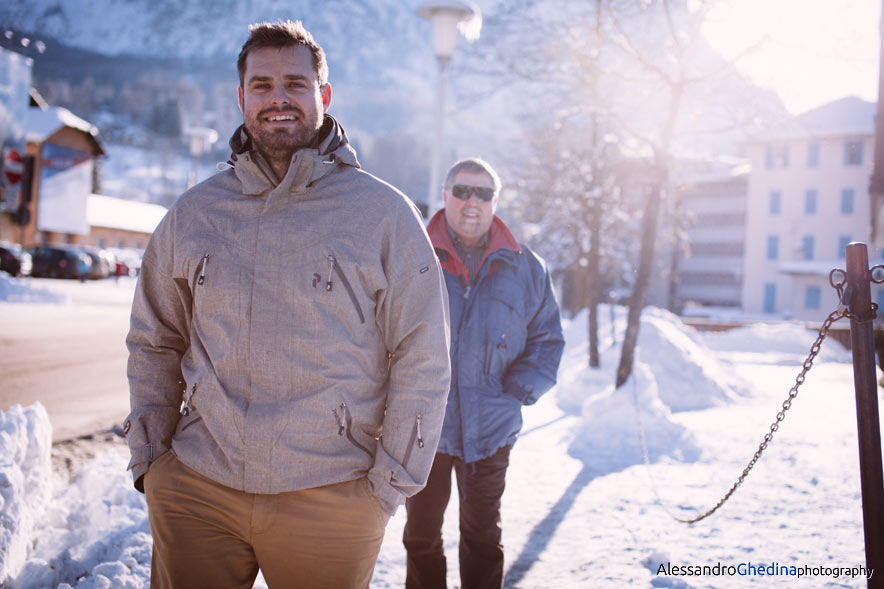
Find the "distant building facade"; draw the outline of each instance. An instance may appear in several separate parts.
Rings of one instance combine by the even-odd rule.
[[[90,194],[87,203],[87,217],[90,228],[88,236],[76,236],[74,243],[96,246],[100,248],[134,248],[140,250],[144,249],[152,233],[167,211],[166,207],[156,204],[131,201],[98,194]]]
[[[871,225],[868,187],[873,165],[875,104],[851,97],[832,102],[794,118],[781,128],[773,130],[750,143],[751,171],[748,182],[745,249],[743,272],[742,301],[744,312],[821,322],[836,306],[836,295],[828,280],[830,269],[845,267],[845,247],[852,241],[869,242]],[[873,284],[872,300],[884,308],[884,289]],[[882,254],[870,246],[870,265],[883,263]]]
[[[25,246],[37,243],[73,243],[76,235],[88,235],[89,229],[86,213],[87,198],[94,190],[94,160],[105,153],[97,138],[97,128],[63,108],[33,106],[27,111],[25,174],[27,178],[21,187],[20,202],[16,204],[15,212],[0,214],[0,238],[20,243]]]
[[[128,248],[143,249],[154,229],[167,210],[159,205],[125,200],[95,193],[94,172],[95,159],[105,154],[94,126],[65,109],[34,103],[32,95],[32,105],[28,112],[26,127],[27,180],[23,184],[18,202],[9,207],[0,208],[0,239],[28,246],[39,244],[70,244],[91,245],[103,248]]]
[[[701,179],[679,186],[676,190],[685,224],[684,235],[686,246],[679,257],[677,267],[677,298],[680,308],[693,305],[740,308],[743,282],[748,176],[748,167],[744,165],[733,168],[721,176]]]

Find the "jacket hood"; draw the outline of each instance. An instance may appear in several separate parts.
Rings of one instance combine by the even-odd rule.
[[[263,157],[256,149],[249,133],[244,124],[236,128],[229,141],[231,156],[227,163],[234,168],[243,185],[244,193],[248,195],[254,195],[262,193],[269,188],[275,188],[280,185],[287,184],[290,191],[297,191],[327,174],[337,166],[329,164],[349,165],[356,168],[360,167],[355,151],[350,145],[343,127],[330,115],[326,114],[319,131],[316,145],[308,148],[301,148],[294,153],[286,177],[276,183]]]

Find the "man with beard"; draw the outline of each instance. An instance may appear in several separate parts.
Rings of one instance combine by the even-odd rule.
[[[135,487],[146,494],[153,541],[151,587],[251,587],[260,568],[270,587],[368,587],[389,516],[426,482],[439,437],[449,383],[447,296],[439,265],[416,208],[401,192],[361,170],[341,125],[326,113],[332,99],[324,52],[298,21],[254,24],[239,56],[239,103],[245,123],[232,135],[229,168],[182,194],[157,228],[145,252],[128,334],[131,413],[125,423]]]

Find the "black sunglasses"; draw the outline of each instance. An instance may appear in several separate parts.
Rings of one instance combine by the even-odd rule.
[[[474,194],[483,202],[488,202],[492,200],[494,196],[494,189],[490,188],[459,184],[456,184],[452,186],[450,193],[457,199],[465,201],[469,200],[470,196]]]

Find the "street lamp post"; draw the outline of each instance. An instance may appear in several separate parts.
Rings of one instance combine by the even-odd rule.
[[[427,218],[431,217],[435,211],[440,187],[440,161],[443,133],[445,86],[447,65],[453,53],[459,29],[469,41],[478,38],[481,27],[481,13],[478,7],[470,1],[448,0],[437,0],[422,3],[417,10],[418,16],[432,21],[434,50],[439,66],[439,75],[434,126],[434,139],[431,151],[430,176],[427,200]]]
[[[202,127],[191,127],[184,130],[189,139],[189,145],[192,162],[192,167],[187,184],[188,189],[195,185],[197,179],[199,162],[201,157],[218,139],[218,134],[214,129]]]

